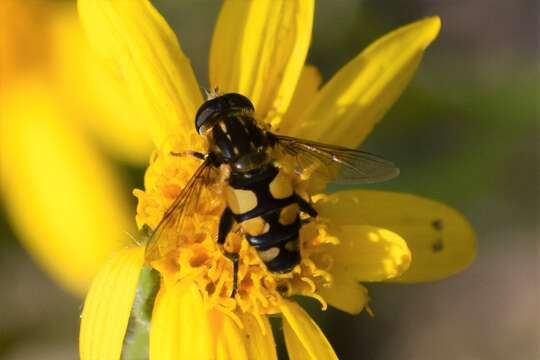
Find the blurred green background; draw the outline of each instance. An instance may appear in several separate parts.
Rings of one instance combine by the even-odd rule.
[[[317,4],[313,40],[307,62],[318,66],[325,80],[372,41],[391,30],[422,17],[437,14],[443,19],[441,36],[429,49],[412,84],[367,140],[364,148],[394,161],[402,170],[400,177],[385,184],[370,187],[420,194],[451,205],[466,215],[476,229],[479,245],[478,259],[467,270],[442,282],[417,285],[368,285],[375,317],[363,313],[356,318],[332,309],[324,313],[318,311],[317,304],[309,303],[310,314],[315,317],[341,357],[349,359],[539,359],[540,322],[538,249],[539,159],[538,137],[539,87],[539,3],[534,0],[505,1],[377,0],[318,0]],[[64,292],[43,273],[19,245],[2,209],[0,220],[2,239],[0,243],[0,359],[76,359],[78,321],[82,301]],[[221,1],[160,1],[154,2],[176,32],[202,84],[207,84],[207,62],[210,39]],[[134,185],[142,186],[143,169],[110,159],[124,174],[126,198]]]

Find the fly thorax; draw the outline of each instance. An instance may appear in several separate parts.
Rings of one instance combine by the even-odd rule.
[[[233,171],[247,172],[255,170],[270,162],[267,149],[267,141],[265,132],[256,125],[251,117],[244,114],[232,111],[219,119],[207,134],[210,145],[210,149],[217,157],[221,162],[229,164],[233,167]]]

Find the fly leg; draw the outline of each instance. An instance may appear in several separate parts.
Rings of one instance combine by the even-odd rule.
[[[232,211],[227,207],[226,207],[221,216],[219,224],[218,232],[218,236],[217,243],[222,246],[225,244],[225,241],[228,234],[231,230],[234,222]]]
[[[225,256],[230,259],[233,263],[233,288],[230,298],[234,298],[237,291],[238,283],[238,270],[239,258],[238,253],[232,253],[225,251]]]
[[[170,155],[179,157],[186,156],[192,156],[200,160],[205,160],[207,156],[207,154],[190,150],[187,151],[177,152],[170,151]]]
[[[296,194],[296,201],[301,211],[307,214],[312,218],[316,218],[318,216],[318,212],[314,209],[310,202],[307,201],[300,196]],[[310,219],[306,219],[307,221],[305,222],[309,222]]]
[[[219,167],[220,163],[216,157],[214,153],[210,152],[205,154],[206,153],[203,153],[191,150],[186,150],[188,151],[177,152],[171,151],[169,154],[173,156],[180,157],[187,156],[191,156],[197,159],[204,161],[208,161],[215,167]]]
[[[233,290],[231,294],[231,298],[235,296],[237,290],[238,280],[238,268],[239,258],[238,253],[230,252],[223,249],[227,235],[231,230],[234,222],[233,215],[230,209],[227,207],[222,214],[220,219],[218,233],[218,237],[217,242],[222,249],[225,256],[230,259],[233,263]]]

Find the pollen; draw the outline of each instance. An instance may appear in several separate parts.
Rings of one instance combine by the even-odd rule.
[[[329,273],[332,261],[321,255],[325,246],[337,244],[337,239],[328,234],[323,220],[316,219],[303,226],[300,233],[300,243],[301,261],[291,272],[280,274],[268,271],[256,249],[249,245],[241,232],[233,230],[228,235],[225,244],[221,247],[217,242],[217,235],[220,216],[225,206],[225,183],[218,181],[209,190],[202,193],[194,213],[189,215],[189,234],[178,233],[175,241],[176,251],[150,264],[161,273],[162,286],[171,286],[180,281],[188,280],[196,284],[201,292],[209,309],[217,309],[239,321],[238,312],[252,314],[259,320],[261,316],[279,313],[283,299],[295,295],[309,296],[320,301],[324,310],[327,304],[318,293],[318,288],[330,286],[332,279]],[[170,156],[170,150],[157,150],[152,157],[150,165],[145,176],[145,190],[135,190],[134,194],[138,200],[136,221],[139,228],[146,226],[155,229],[165,213],[188,182],[190,178],[200,164],[200,160],[184,157]],[[234,291],[234,266],[230,257],[226,256],[226,252],[239,254],[236,291]],[[297,183],[294,189],[304,189],[303,184]]]

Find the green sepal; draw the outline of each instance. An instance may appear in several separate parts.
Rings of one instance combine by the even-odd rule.
[[[123,345],[121,359],[128,360],[144,360],[149,358],[149,332],[152,315],[152,311],[155,299],[160,283],[160,276],[158,272],[149,266],[144,266],[141,271],[137,287],[135,298],[131,312],[127,330]]]

